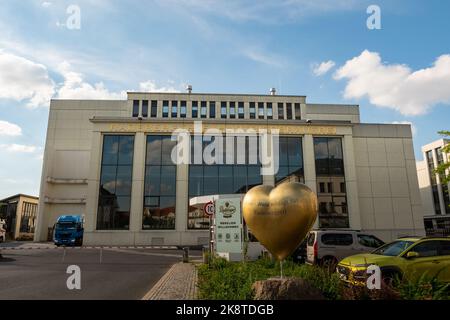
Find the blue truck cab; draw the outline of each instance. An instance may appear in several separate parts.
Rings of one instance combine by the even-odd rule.
[[[80,215],[63,215],[58,218],[55,225],[54,236],[54,245],[59,246],[63,245],[66,246],[81,246],[83,241],[84,228],[83,223],[84,218]]]

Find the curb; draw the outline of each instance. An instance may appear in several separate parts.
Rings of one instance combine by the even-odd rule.
[[[65,246],[58,247],[54,246],[42,247],[4,247],[0,246],[0,250],[54,250],[54,249],[58,250],[69,249],[73,250],[92,249],[165,249],[174,250],[179,249],[175,246],[94,246],[72,247],[63,247]]]

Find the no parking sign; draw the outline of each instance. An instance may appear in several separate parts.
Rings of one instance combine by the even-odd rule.
[[[212,201],[207,203],[206,203],[203,208],[205,214],[209,216],[210,216],[214,215],[215,211],[214,203]]]

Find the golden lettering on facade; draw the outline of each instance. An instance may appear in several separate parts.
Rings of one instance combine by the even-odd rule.
[[[230,124],[222,124],[224,123],[214,124],[209,123],[207,124],[202,124],[202,131],[204,132],[210,129],[214,129],[224,132],[227,130],[242,131],[251,130],[257,133],[261,130],[266,130],[269,132],[272,130],[279,130],[279,134],[294,135],[303,135],[307,134],[318,135],[336,135],[337,131],[336,127],[332,126],[320,126],[298,125],[283,125],[279,124],[265,125],[240,124],[236,123]],[[178,129],[184,129],[191,133],[194,133],[194,123],[127,123],[111,123],[109,126],[109,132],[142,132],[147,133],[151,132],[164,133],[171,133]]]

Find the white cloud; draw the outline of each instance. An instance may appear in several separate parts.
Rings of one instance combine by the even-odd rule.
[[[411,130],[413,135],[415,136],[417,133],[417,128],[412,122],[408,121],[394,121],[390,123],[393,124],[406,124],[411,125]]]
[[[22,133],[22,129],[18,125],[5,121],[0,120],[0,136],[20,136]]]
[[[335,66],[335,62],[331,60],[328,61],[313,65],[313,72],[315,76],[320,76],[324,75],[329,71]]]
[[[42,7],[47,8],[51,6],[53,4],[51,2],[45,1],[41,3]]]
[[[268,65],[269,66],[278,67],[282,67],[286,65],[285,60],[285,59],[269,53],[267,53],[261,50],[262,49],[253,48],[247,47],[249,48],[245,48],[241,51],[244,56],[256,62]]]
[[[12,153],[33,153],[38,150],[38,147],[34,146],[30,146],[18,144],[0,144],[0,150],[1,150]]]
[[[434,105],[441,103],[450,105],[450,55],[443,55],[437,58],[432,67],[413,71],[406,65],[382,63],[381,56],[377,53],[366,50],[358,56],[346,62],[345,65],[338,69],[335,74],[335,80],[345,79],[348,81],[345,89],[344,96],[347,99],[368,97],[371,103],[377,106],[393,109],[405,115],[419,115],[427,113]]]
[[[48,106],[50,99],[54,93],[54,83],[50,78],[46,67],[19,56],[1,51],[0,52],[0,98],[18,101],[28,100],[27,106],[33,108],[41,106]]]
[[[64,62],[59,65],[58,71],[64,76],[64,82],[58,90],[57,97],[59,99],[83,99],[106,100],[115,100],[126,99],[126,91],[116,92],[112,92],[108,90],[102,82],[97,83],[93,85],[84,81],[83,75],[72,70],[71,66],[68,62]]]
[[[164,86],[160,87],[157,84],[154,80],[147,80],[149,81],[141,82],[139,86],[141,92],[180,92],[180,90],[172,86],[172,83],[168,83],[168,86]]]

